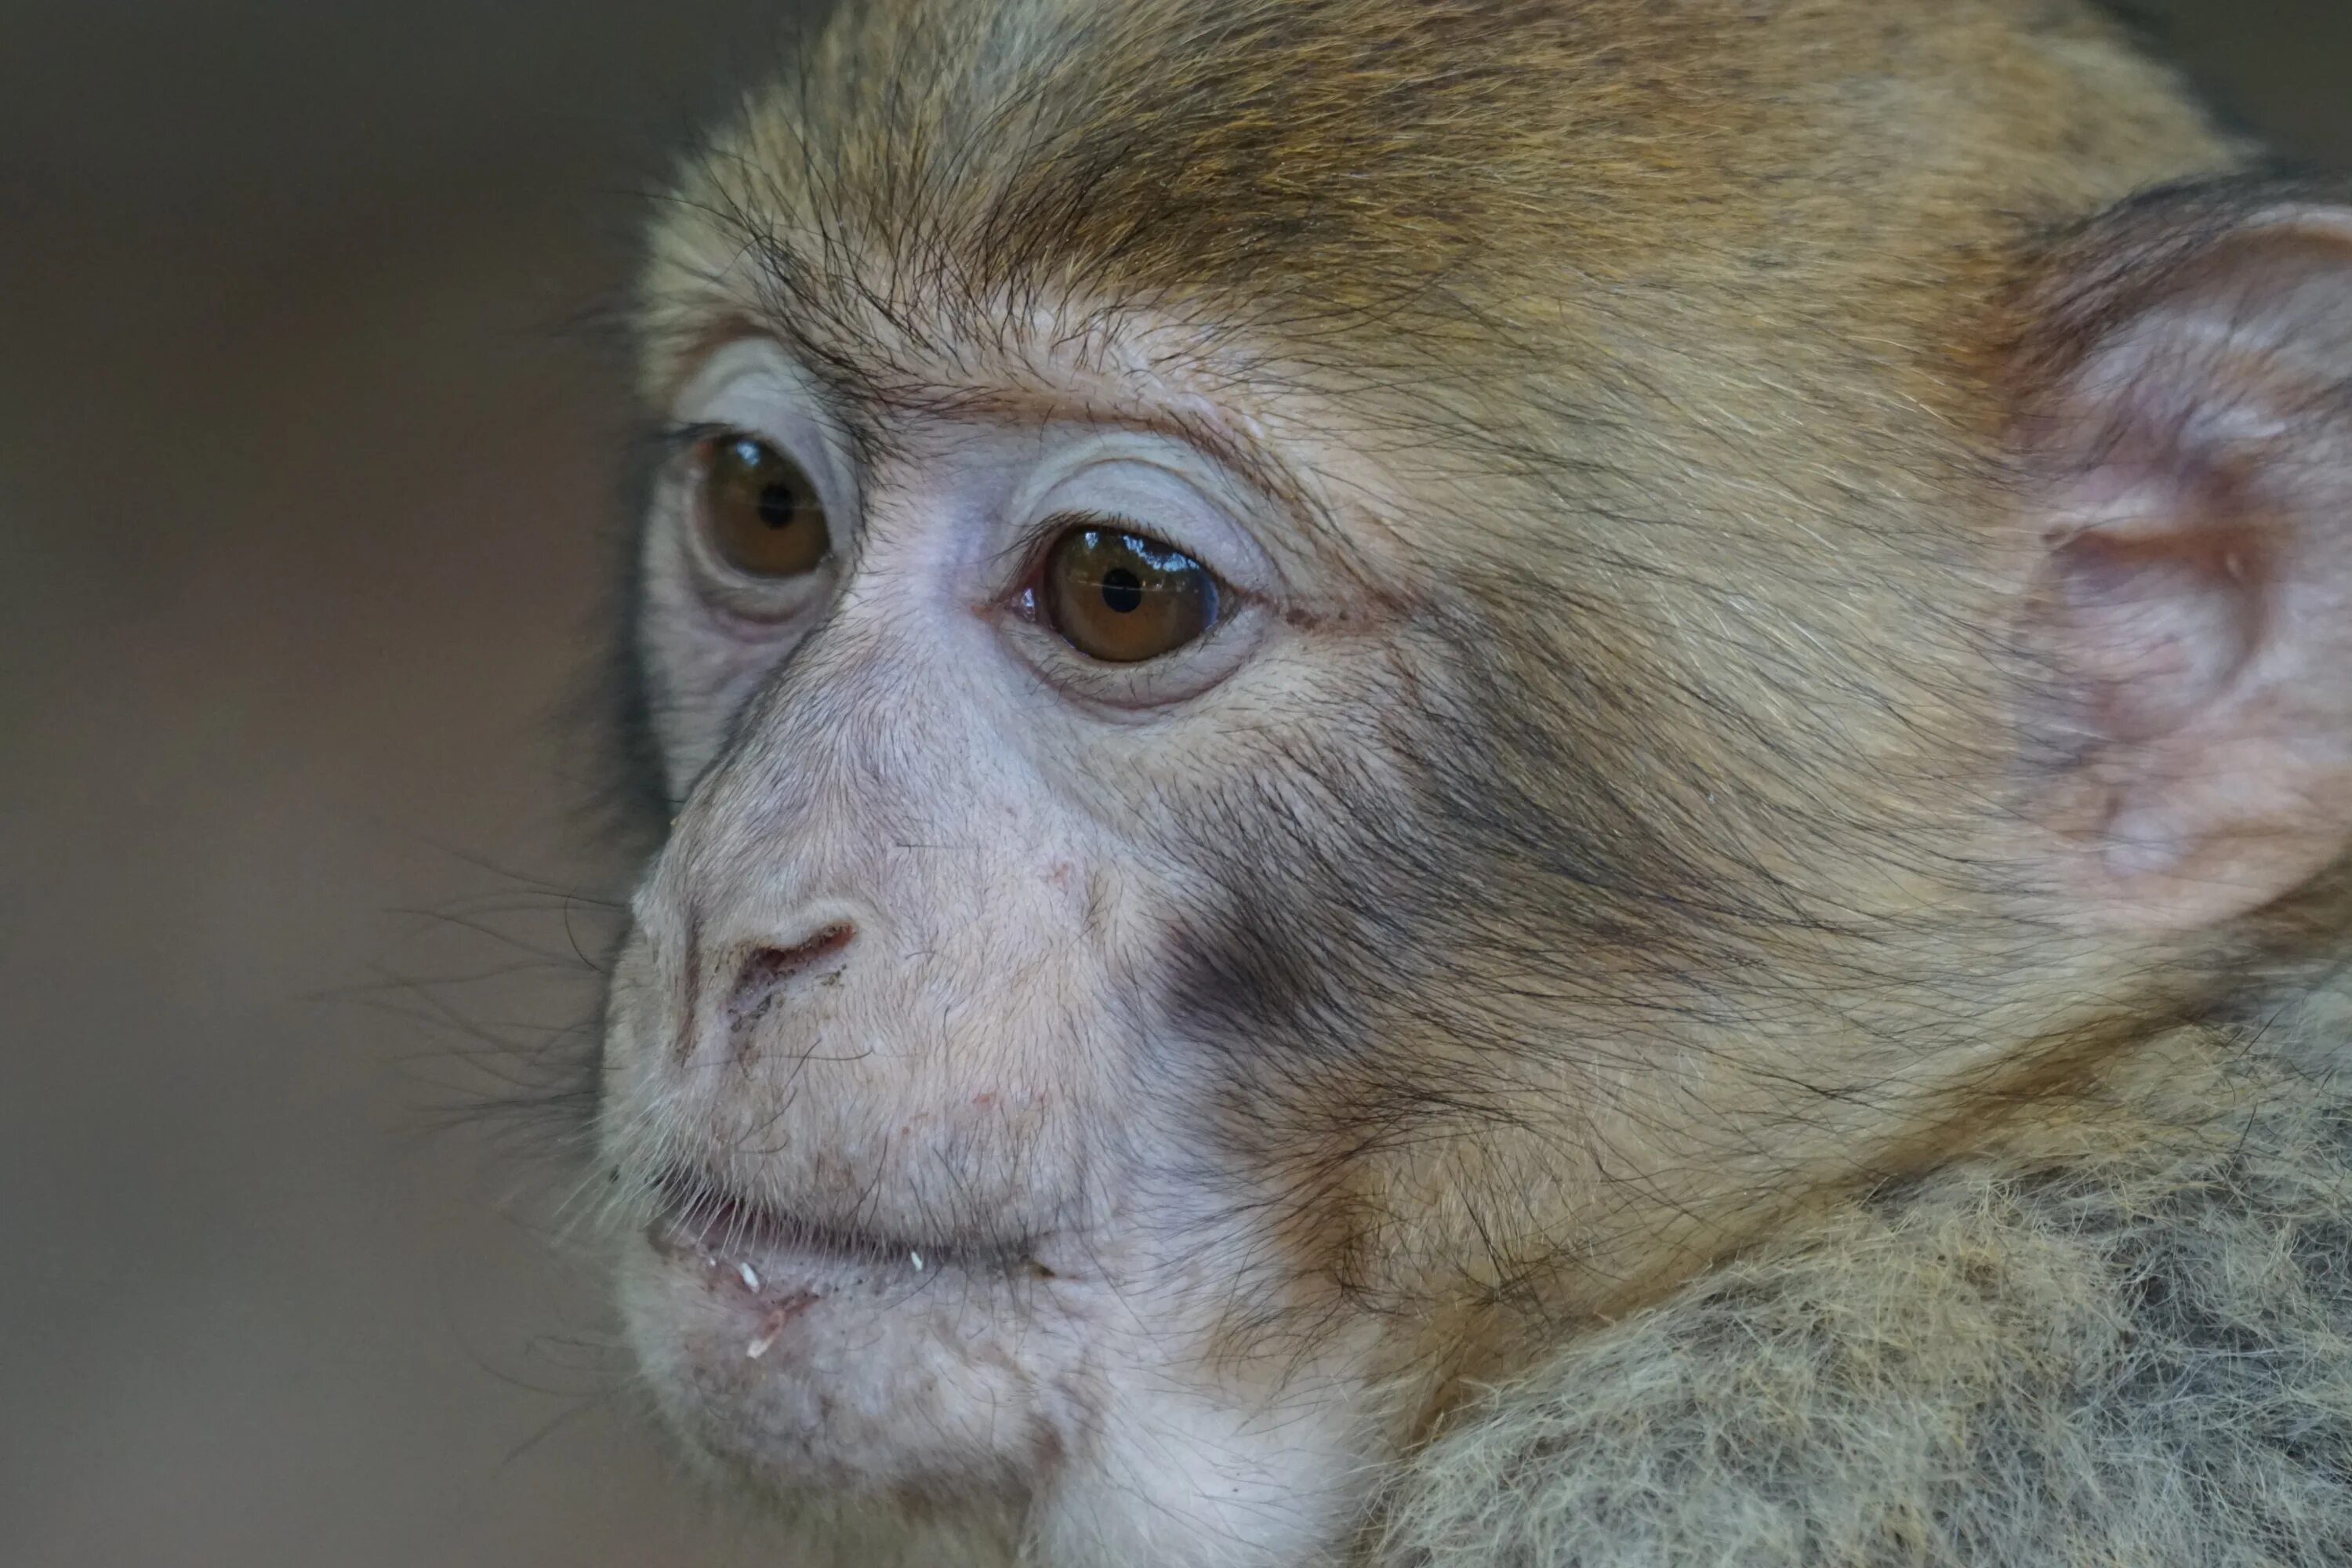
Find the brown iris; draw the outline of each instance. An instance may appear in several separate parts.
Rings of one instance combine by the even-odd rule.
[[[1218,605],[1215,579],[1200,563],[1160,541],[1104,527],[1080,525],[1060,535],[1050,550],[1044,567],[1043,595],[1047,622],[1076,648],[1092,658],[1111,663],[1139,663],[1168,653],[1202,636],[1215,621]]]
[[[704,527],[712,548],[729,566],[751,576],[778,578],[800,575],[814,570],[827,554],[830,542],[822,505],[804,470],[764,443],[742,434],[723,434],[709,440],[704,459],[700,502]]]

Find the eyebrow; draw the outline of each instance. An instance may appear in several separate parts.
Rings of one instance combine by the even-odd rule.
[[[1077,421],[1178,439],[1205,453],[1270,500],[1320,522],[1327,521],[1327,510],[1305,485],[1295,468],[1272,448],[1245,432],[1214,420],[1189,416],[1170,408],[1101,403],[1056,394],[1014,388],[946,392],[937,406],[962,414],[1001,417]]]
[[[1210,457],[1328,542],[1345,540],[1330,508],[1305,483],[1297,468],[1268,444],[1222,421],[1188,416],[1162,405],[1103,403],[1011,382],[958,386],[926,381],[921,366],[894,363],[890,350],[862,333],[846,313],[831,308],[807,281],[814,268],[771,237],[752,247],[762,263],[762,300],[743,302],[709,321],[674,357],[673,386],[683,382],[690,369],[730,342],[758,337],[775,343],[806,370],[859,439],[869,438],[882,421],[873,416],[912,410],[955,416],[1083,421],[1182,440]]]
[[[1014,384],[959,387],[924,384],[922,367],[892,365],[890,350],[861,331],[853,302],[892,318],[898,304],[797,247],[772,228],[745,234],[743,253],[756,262],[758,296],[709,323],[674,363],[698,363],[726,342],[758,335],[778,343],[820,383],[844,413],[918,409],[983,415],[1077,419],[1181,439],[1215,459],[1268,499],[1321,530],[1338,531],[1329,509],[1305,485],[1297,469],[1263,441],[1220,421],[1189,417],[1169,407],[1104,405]],[[951,330],[961,315],[969,338],[985,335],[987,308],[975,299],[944,300]],[[895,370],[898,385],[885,379]]]
[[[1335,540],[1343,537],[1329,507],[1305,483],[1297,468],[1268,444],[1222,421],[1186,415],[1149,402],[1108,403],[1012,382],[961,385],[929,383],[911,367],[883,369],[889,362],[863,343],[825,342],[783,323],[739,314],[701,342],[698,359],[727,342],[757,336],[775,342],[803,365],[853,430],[870,433],[888,414],[916,412],[942,416],[1083,422],[1181,440],[1200,450],[1312,529]]]

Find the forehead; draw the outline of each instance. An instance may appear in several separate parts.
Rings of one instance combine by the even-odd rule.
[[[1524,342],[1529,324],[1492,319],[1499,279],[1602,275],[1640,251],[1660,200],[1716,206],[1743,176],[1728,159],[1762,106],[1726,80],[1700,5],[1417,3],[1408,0],[1147,0],[1116,5],[1033,0],[997,5],[882,3],[849,5],[691,169],[659,227],[646,306],[656,336],[726,305],[789,327],[811,359],[882,375],[1100,321],[1090,301],[1143,302],[1161,321],[1205,320],[1311,359],[1316,344],[1418,346],[1470,335]]]
[[[884,404],[1022,387],[1051,395],[1076,366],[1102,379],[1143,370],[1214,402],[1224,393],[1311,386],[1381,424],[1397,412],[1444,437],[1495,433],[1523,453],[1612,425],[1665,426],[1751,395],[1769,409],[1792,383],[1872,410],[1931,409],[1951,426],[1981,417],[1966,369],[2031,231],[2213,154],[2193,109],[2067,0],[861,0],[848,5],[689,166],[657,219],[639,304],[645,390],[661,404],[712,343],[751,332],[779,338],[847,400]]]

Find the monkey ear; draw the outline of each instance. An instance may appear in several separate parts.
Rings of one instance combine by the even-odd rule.
[[[2045,819],[2065,841],[2074,888],[2108,915],[2144,927],[2186,928],[2227,920],[2282,899],[2328,868],[2352,843],[2352,206],[2308,203],[2177,216],[2158,234],[2108,236],[2042,316],[2042,342],[2063,344],[2025,427],[2046,552],[2030,630],[2048,656],[2059,763]]]

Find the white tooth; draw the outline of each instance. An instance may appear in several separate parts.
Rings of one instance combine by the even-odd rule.
[[[910,1258],[915,1270],[921,1271],[925,1266],[919,1252],[910,1252]]]
[[[756,1360],[761,1358],[774,1342],[777,1336],[774,1332],[761,1333],[750,1342],[746,1349],[747,1358]]]
[[[761,1289],[761,1279],[754,1268],[747,1262],[738,1262],[738,1274],[747,1289],[756,1292]]]

